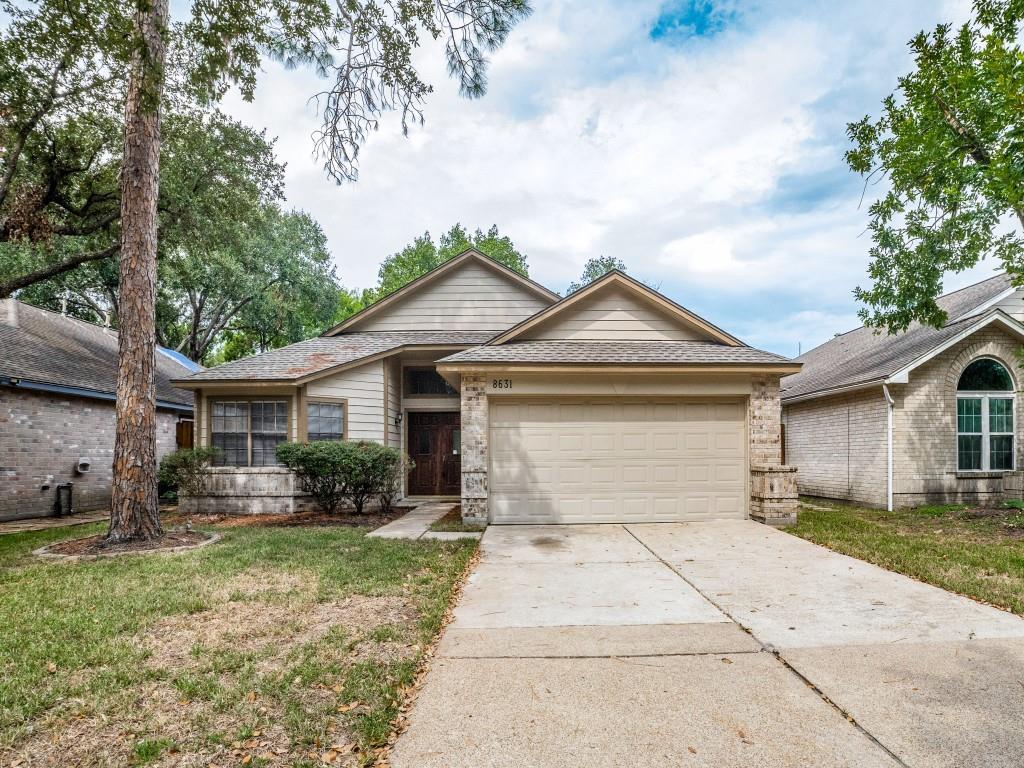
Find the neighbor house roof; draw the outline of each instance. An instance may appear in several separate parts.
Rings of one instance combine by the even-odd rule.
[[[116,331],[29,305],[13,299],[0,300],[0,382],[6,385],[112,400],[116,392],[118,365],[118,337]],[[179,409],[192,409],[193,396],[190,392],[173,387],[170,380],[188,376],[199,366],[187,367],[169,351],[161,348],[156,355],[155,377],[158,405]]]
[[[481,344],[494,334],[487,332],[443,331],[402,331],[387,332],[348,333],[337,336],[322,336],[204,370],[179,382],[182,386],[196,387],[206,383],[226,381],[276,381],[288,383],[297,383],[316,375],[361,362],[380,355],[389,354],[411,347],[460,347]]]
[[[797,361],[803,363],[801,371],[782,380],[782,400],[820,396],[850,388],[884,382],[915,363],[928,357],[929,353],[989,322],[996,321],[1012,329],[1017,323],[1003,313],[991,308],[993,301],[1006,296],[1011,287],[1008,275],[1000,274],[992,278],[940,297],[937,302],[950,320],[941,328],[914,323],[905,332],[891,335],[873,328],[861,327],[840,335],[798,357]]]
[[[440,364],[526,364],[609,365],[668,366],[673,365],[776,366],[794,367],[793,361],[778,355],[746,346],[735,346],[703,341],[583,341],[537,340],[482,346],[460,352],[442,359]]]

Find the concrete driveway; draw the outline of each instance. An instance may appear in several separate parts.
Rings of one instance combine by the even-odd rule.
[[[490,527],[482,539],[482,561],[471,578],[390,764],[397,768],[516,766],[810,766],[1017,767],[1024,752],[1024,620],[753,523],[739,521],[690,524]]]

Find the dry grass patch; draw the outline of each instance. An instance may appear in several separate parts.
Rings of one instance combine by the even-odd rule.
[[[387,740],[425,649],[438,629],[455,585],[474,547],[365,539],[363,532],[339,527],[323,529],[230,530],[220,545],[180,556],[55,565],[28,564],[14,551],[0,549],[0,669],[17,671],[0,682],[0,765],[37,766],[256,766],[369,765]],[[39,541],[30,535],[21,551]]]

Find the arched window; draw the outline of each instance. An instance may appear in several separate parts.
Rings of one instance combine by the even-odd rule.
[[[993,471],[1012,470],[1014,466],[1014,406],[1013,383],[1008,371],[1000,362],[989,358],[981,358],[970,363],[961,374],[957,388],[957,439],[958,471]]]

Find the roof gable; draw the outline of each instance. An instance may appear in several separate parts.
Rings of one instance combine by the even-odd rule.
[[[741,341],[654,290],[616,269],[492,339],[488,345],[499,345],[514,340],[634,341],[702,341],[742,347]]]
[[[558,300],[558,295],[474,249],[468,250],[412,281],[402,288],[369,306],[323,334],[328,337],[348,332],[451,330],[497,332],[508,328]]]

